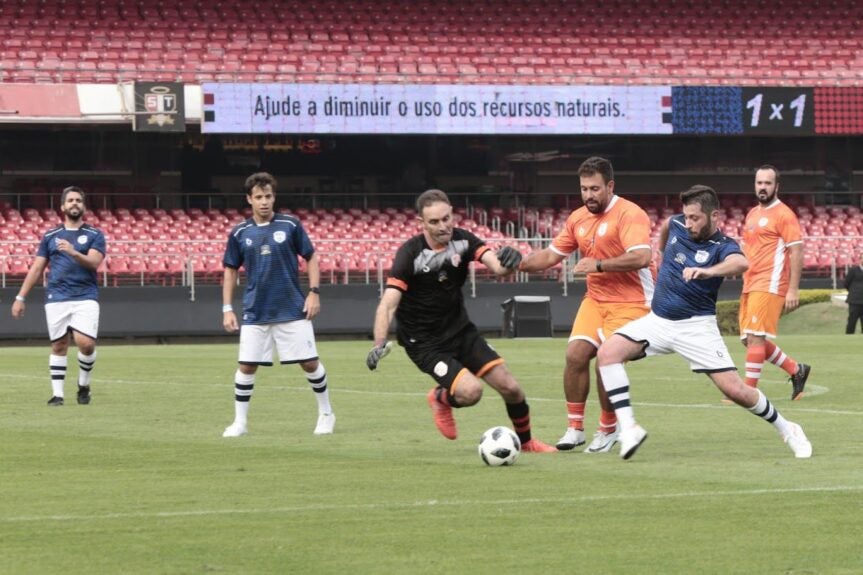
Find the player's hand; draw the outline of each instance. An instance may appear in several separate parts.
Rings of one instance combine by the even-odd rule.
[[[66,240],[62,239],[56,239],[56,247],[59,251],[64,253],[69,254],[74,251],[75,251],[71,243]]]
[[[18,319],[22,318],[24,315],[25,307],[25,303],[17,300],[16,299],[13,303],[11,310],[13,318]]]
[[[223,326],[225,330],[230,333],[234,333],[239,330],[239,326],[236,315],[233,311],[228,311],[223,313]]]
[[[784,309],[784,313],[789,313],[793,311],[799,307],[799,292],[796,290],[789,289],[786,295]]]
[[[683,269],[682,276],[684,281],[688,282],[695,279],[708,279],[714,277],[712,273],[706,268],[692,267],[688,267]]]
[[[379,362],[390,353],[392,346],[392,342],[387,342],[382,346],[376,346],[371,349],[367,355],[366,364],[369,370],[375,370],[377,367]]]
[[[509,269],[516,269],[522,260],[522,254],[517,250],[509,246],[505,246],[497,250],[496,254],[495,254],[502,266]]]

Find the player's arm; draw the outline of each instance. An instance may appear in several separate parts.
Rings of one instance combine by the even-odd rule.
[[[540,250],[531,252],[527,257],[522,260],[518,267],[519,271],[534,272],[543,271],[556,265],[567,257],[548,248],[544,248]]]
[[[47,259],[42,256],[36,256],[25,278],[12,306],[12,316],[17,319],[23,317],[26,306],[25,301],[30,291],[42,275],[47,265]]]
[[[306,297],[303,310],[306,315],[306,319],[311,320],[320,312],[320,297],[316,290],[320,285],[320,269],[319,260],[317,256],[317,252],[313,252],[310,258],[307,259],[307,270],[310,290]],[[314,292],[311,288],[315,288]]]
[[[69,256],[77,263],[86,269],[92,271],[96,271],[104,258],[104,254],[98,250],[92,248],[85,254],[77,251],[71,243],[63,239],[58,239],[56,243],[57,250]]]
[[[518,269],[522,259],[521,253],[516,249],[509,246],[505,246],[494,252],[489,249],[482,253],[480,257],[480,262],[482,263],[494,273],[499,276],[505,276],[513,273]]]
[[[387,340],[391,323],[400,302],[402,295],[400,290],[393,288],[385,289],[375,313],[375,318],[373,330],[374,346],[368,353],[366,362],[367,366],[370,370],[375,370],[379,362],[389,353],[391,345]]]
[[[746,257],[739,253],[734,253],[727,257],[721,262],[712,266],[703,268],[697,267],[688,267],[683,269],[683,280],[688,281],[695,279],[707,279],[715,277],[727,277],[740,275],[748,269],[749,265]]]
[[[624,272],[636,270],[646,267],[650,264],[652,253],[649,245],[634,248],[619,255],[612,258],[602,259],[587,257],[581,258],[573,268],[573,273],[594,273],[617,272]]]
[[[785,300],[785,313],[790,312],[796,309],[799,305],[799,285],[802,272],[804,256],[803,253],[803,245],[800,241],[789,246],[789,257],[790,269],[789,286]]]
[[[236,315],[232,306],[234,288],[238,279],[238,270],[227,266],[224,267],[223,282],[223,327],[227,332],[232,333],[239,330],[239,326]]]
[[[668,239],[669,233],[669,227],[671,219],[669,218],[664,221],[660,229],[658,248],[660,252],[664,252]]]

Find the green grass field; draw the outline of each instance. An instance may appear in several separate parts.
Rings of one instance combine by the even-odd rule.
[[[313,396],[297,367],[261,369],[251,407],[249,436],[224,440],[220,434],[232,418],[232,381],[237,345],[105,345],[100,348],[91,406],[78,406],[68,381],[66,406],[48,409],[47,347],[0,347],[0,573],[586,573],[863,573],[858,531],[863,504],[863,387],[859,368],[862,337],[842,335],[838,334],[781,336],[783,349],[814,365],[805,399],[792,403],[783,372],[768,365],[762,388],[785,415],[803,425],[815,448],[811,460],[796,460],[771,426],[738,407],[721,405],[718,392],[677,357],[653,358],[630,365],[635,410],[651,438],[628,463],[616,454],[524,454],[513,468],[487,468],[477,458],[476,443],[485,428],[508,423],[501,400],[490,389],[480,405],[456,412],[461,438],[451,443],[436,432],[424,397],[432,382],[415,370],[399,348],[372,374],[363,365],[368,342],[320,342],[338,420],[334,436],[313,437],[316,412]],[[560,385],[565,337],[531,340],[492,340],[528,392],[536,436],[553,443],[564,430],[565,414]],[[740,366],[743,348],[731,337],[728,342]],[[586,415],[591,429],[598,414],[593,400]]]

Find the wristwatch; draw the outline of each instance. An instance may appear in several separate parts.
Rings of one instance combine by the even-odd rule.
[[[309,290],[309,292],[317,294],[321,294],[320,293],[319,287],[310,287]]]

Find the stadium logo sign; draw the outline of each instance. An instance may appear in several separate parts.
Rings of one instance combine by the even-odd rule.
[[[134,87],[135,93],[135,131],[152,131],[185,132],[184,86],[180,83],[172,82],[136,82]]]

